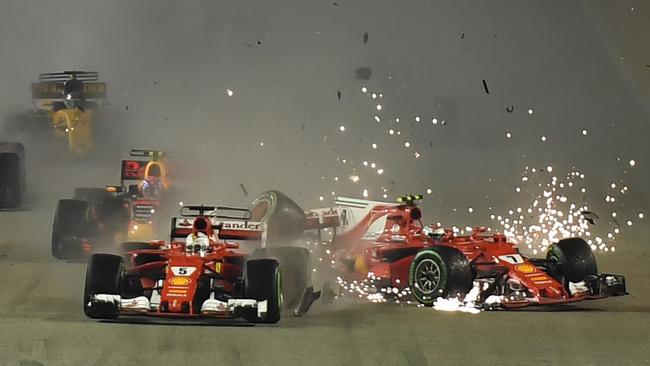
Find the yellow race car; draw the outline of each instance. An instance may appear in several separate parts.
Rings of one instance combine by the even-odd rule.
[[[45,117],[54,136],[67,141],[68,153],[73,156],[85,155],[94,149],[93,128],[93,117],[97,110],[100,109],[106,97],[106,86],[104,82],[99,82],[99,76],[97,72],[74,71],[65,71],[56,73],[44,73],[39,75],[39,81],[31,84],[32,100],[35,109],[38,116]]]

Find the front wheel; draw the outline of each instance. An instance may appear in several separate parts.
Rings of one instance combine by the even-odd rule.
[[[427,306],[432,306],[435,301],[438,297],[448,297],[463,296],[468,293],[472,286],[473,279],[470,264],[464,254],[454,248],[442,246],[430,249],[426,249],[417,253],[410,266],[409,273],[409,286],[414,297],[421,303]]]
[[[109,302],[92,302],[93,296],[97,294],[116,295],[121,295],[121,289],[123,262],[120,256],[109,254],[93,254],[89,260],[86,275],[84,293],[84,302],[83,307],[85,315],[94,319],[115,319],[119,314],[119,309],[116,303]]]
[[[547,261],[550,275],[560,281],[564,280],[572,282],[578,282],[582,281],[588,276],[597,275],[597,267],[595,257],[591,248],[587,242],[580,238],[568,238],[551,245],[548,250],[547,255]]]
[[[266,223],[267,227],[267,240],[270,245],[289,241],[297,238],[304,233],[305,217],[305,213],[298,204],[282,193],[278,191],[267,191],[262,194],[251,203],[252,220]]]
[[[247,261],[244,281],[245,285],[244,294],[245,298],[253,299],[259,301],[267,300],[267,311],[265,315],[258,316],[257,310],[246,309],[242,316],[248,321],[254,323],[276,323],[281,319],[282,297],[282,291],[281,274],[278,262],[272,259],[256,259]]]
[[[299,303],[304,292],[311,284],[311,256],[308,249],[300,247],[277,247],[273,248],[259,248],[253,251],[249,258],[254,259],[264,258],[277,260],[282,274],[283,296],[284,307],[288,309],[294,309]]]

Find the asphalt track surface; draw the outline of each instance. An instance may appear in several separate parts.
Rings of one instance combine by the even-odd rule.
[[[469,364],[492,365],[650,365],[650,307],[648,262],[650,257],[642,251],[644,242],[629,239],[619,245],[616,255],[599,256],[601,270],[624,272],[628,277],[630,296],[589,302],[578,305],[511,311],[482,312],[476,315],[435,311],[430,309],[390,304],[375,305],[360,300],[342,299],[331,305],[317,303],[309,314],[301,318],[284,317],[279,324],[270,326],[250,326],[242,323],[200,324],[158,324],[137,319],[117,323],[99,322],[83,317],[81,302],[85,264],[56,261],[49,254],[49,228],[53,209],[53,201],[43,207],[17,212],[0,212],[0,365],[140,365],[159,364],[294,365],[458,365]]]

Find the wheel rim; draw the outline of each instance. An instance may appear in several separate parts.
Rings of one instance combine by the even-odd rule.
[[[418,288],[423,294],[427,295],[432,293],[437,290],[438,286],[440,282],[441,272],[439,265],[435,261],[431,259],[424,259],[419,262],[415,269],[416,281]]]

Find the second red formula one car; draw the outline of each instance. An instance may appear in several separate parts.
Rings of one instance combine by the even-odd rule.
[[[620,275],[598,273],[594,255],[589,245],[581,238],[568,238],[551,245],[545,258],[529,258],[519,252],[516,246],[499,233],[487,234],[486,228],[475,228],[470,235],[456,236],[452,230],[422,224],[422,212],[416,203],[422,196],[406,196],[400,198],[397,204],[348,198],[337,198],[337,207],[315,210],[304,214],[303,223],[305,230],[329,228],[334,229],[333,239],[328,247],[337,267],[339,276],[348,281],[371,281],[374,286],[402,290],[408,287],[417,301],[430,307],[438,298],[463,297],[475,286],[481,291],[476,303],[488,307],[512,308],[533,305],[559,304],[626,294],[625,278]],[[259,206],[254,202],[253,213]]]

